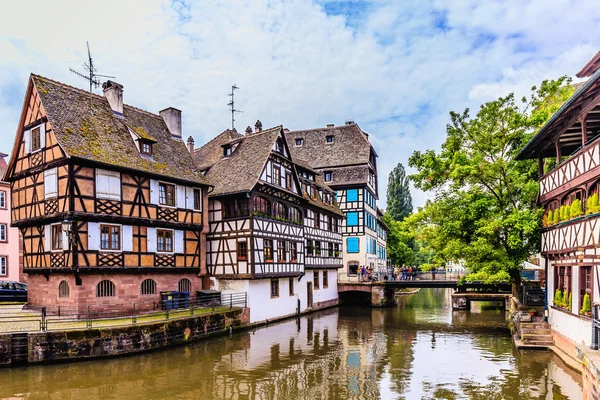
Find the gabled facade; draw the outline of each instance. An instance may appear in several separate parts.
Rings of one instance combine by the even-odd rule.
[[[600,208],[597,203],[600,192],[600,68],[598,54],[577,76],[589,77],[537,133],[518,155],[516,159],[538,159],[540,191],[539,200],[544,210],[541,246],[542,265],[547,265],[546,284],[549,308],[549,320],[554,331],[578,344],[584,343],[589,344],[591,340],[591,318],[585,312],[584,302],[588,297],[591,304],[600,301],[599,289],[600,257]],[[554,298],[558,290],[565,299],[564,304]]]
[[[194,151],[194,157],[198,166],[216,186],[209,196],[209,220],[210,228],[207,239],[207,263],[212,287],[225,292],[248,292],[251,322],[262,321],[322,307],[337,304],[337,272],[342,263],[341,250],[342,243],[340,229],[343,216],[336,204],[333,191],[321,181],[318,173],[305,162],[295,159],[290,153],[281,127],[263,130],[257,122],[257,129],[243,136],[234,131],[225,131],[202,147]]]
[[[388,229],[382,221],[382,213],[377,207],[378,192],[377,155],[365,132],[354,122],[349,122],[342,126],[329,125],[325,128],[294,131],[286,133],[287,142],[293,156],[309,160],[314,169],[320,173],[325,183],[335,191],[339,208],[345,215],[342,232],[344,238],[343,255],[343,264],[339,274],[340,280],[355,280],[360,266],[377,268],[387,266],[387,239]]]
[[[208,185],[206,179],[198,172],[181,138],[181,112],[170,107],[157,115],[123,104],[123,86],[110,81],[104,84],[104,96],[98,96],[40,76],[31,75],[6,177],[12,188],[11,210],[13,226],[18,227],[23,237],[23,269],[29,285],[29,303],[35,305],[65,305],[84,306],[97,303],[131,307],[132,302],[149,304],[160,299],[160,291],[169,290],[194,291],[202,288],[202,280],[206,273],[204,252]]]

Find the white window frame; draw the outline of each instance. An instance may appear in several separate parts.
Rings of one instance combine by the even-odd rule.
[[[45,124],[44,122],[36,126],[35,126],[24,132],[25,140],[26,152],[31,154],[39,152],[45,148]],[[31,147],[32,143],[32,131],[37,128],[40,128],[40,148],[32,151]]]
[[[7,192],[4,190],[0,190],[0,209],[5,209],[7,208],[7,204],[6,199],[7,201]]]
[[[106,223],[98,223],[98,251],[101,253],[118,253],[123,252],[124,243],[123,238],[123,226],[118,224]],[[119,233],[120,237],[119,238],[120,242],[119,245],[120,249],[102,249],[102,226],[117,227],[119,228]],[[109,239],[110,241],[110,236]]]
[[[58,173],[57,168],[52,168],[44,171],[44,193],[45,199],[53,198],[58,197]],[[54,185],[54,190],[50,190],[52,189],[48,183],[52,181],[53,179]]]
[[[48,249],[52,252],[61,252],[65,250],[68,250],[68,238],[67,234],[62,228],[62,223],[57,223],[55,224],[51,224],[49,230],[50,230],[49,235],[49,244]],[[53,249],[53,240],[52,233],[53,231],[52,226],[61,226],[62,248],[58,249]]]
[[[175,244],[176,239],[175,230],[171,229],[160,228],[156,228],[154,235],[156,242],[156,253],[161,254],[175,254],[176,245]],[[170,231],[172,234],[172,250],[170,251],[164,251],[166,250],[159,251],[158,248],[158,231]]]
[[[0,255],[0,276],[8,276],[8,256],[4,255]]]
[[[1,224],[0,225],[0,242],[8,242],[8,228],[7,224],[3,223]]]
[[[177,193],[177,186],[179,185],[170,182],[164,181],[157,181],[156,189],[157,191],[157,203],[155,203],[161,207],[168,208],[173,208],[173,209],[177,208],[178,204]],[[160,185],[162,184],[172,186],[174,187],[174,205],[170,205],[161,203],[160,200]],[[166,199],[166,191],[165,193],[165,201]]]
[[[121,175],[119,172],[101,169],[96,169],[95,179],[96,189],[96,198],[103,199],[113,200],[117,201],[121,201],[121,195],[122,191],[121,186]],[[105,190],[102,186],[103,185],[102,180],[106,179],[107,190]]]

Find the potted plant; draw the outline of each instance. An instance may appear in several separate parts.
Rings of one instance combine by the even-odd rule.
[[[535,309],[530,309],[529,308],[528,313],[533,319],[534,315],[535,317],[536,311]]]
[[[581,315],[591,316],[591,302],[590,297],[588,293],[586,293],[583,298],[583,303],[580,312]]]
[[[563,300],[562,299],[562,293],[560,289],[556,289],[553,302],[555,307],[562,307]]]

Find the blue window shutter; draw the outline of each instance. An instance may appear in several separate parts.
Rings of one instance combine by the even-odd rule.
[[[347,252],[350,253],[358,253],[359,251],[359,238],[358,238],[352,237],[354,238],[347,238]]]
[[[347,201],[349,202],[354,201],[358,201],[358,190],[356,189],[351,189],[347,190]]]
[[[357,226],[358,224],[358,212],[349,212],[346,214],[347,222],[347,226]]]

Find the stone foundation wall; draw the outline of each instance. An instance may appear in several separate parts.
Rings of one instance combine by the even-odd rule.
[[[27,338],[28,344],[28,353],[27,362],[31,364],[50,362],[67,361],[132,354],[194,341],[211,335],[228,332],[230,328],[234,329],[243,327],[249,324],[249,309],[239,309],[219,314],[203,315],[195,317],[152,324],[115,328],[108,328],[72,331],[30,333]],[[0,335],[0,365],[10,365],[13,358],[10,347],[11,334]]]

